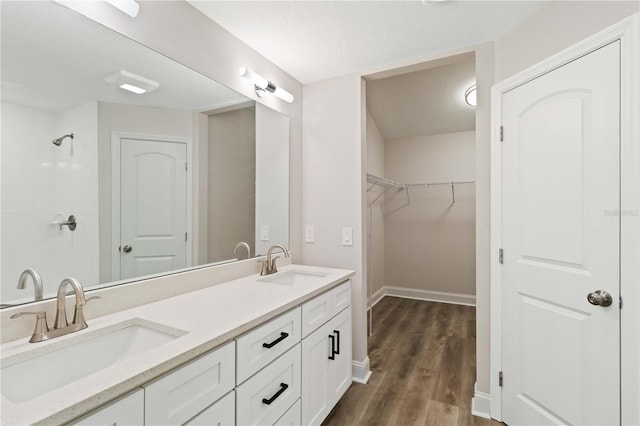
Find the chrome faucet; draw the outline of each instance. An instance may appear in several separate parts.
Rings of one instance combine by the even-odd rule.
[[[245,247],[245,248],[247,252],[247,259],[250,258],[251,258],[251,250],[249,245],[245,242],[242,241],[237,243],[234,249],[234,254],[237,254],[237,250],[241,247]]]
[[[62,280],[58,288],[57,295],[57,307],[56,316],[53,329],[49,329],[46,316],[46,312],[42,311],[34,312],[22,312],[14,314],[9,318],[13,319],[28,315],[34,315],[37,317],[34,331],[30,341],[33,343],[47,340],[81,330],[88,327],[84,314],[84,306],[89,300],[98,299],[100,296],[85,298],[84,289],[77,279],[69,277]],[[68,323],[66,312],[66,290],[68,285],[71,285],[75,294],[75,309],[73,319],[71,324]]]
[[[57,307],[56,316],[54,324],[54,329],[61,329],[66,327],[69,325],[67,320],[66,311],[66,291],[67,285],[71,285],[75,294],[75,310],[72,325],[80,324],[86,328],[87,326],[84,316],[83,309],[86,303],[84,290],[81,284],[74,278],[68,277],[63,279],[58,288],[57,295]]]
[[[266,260],[262,261],[262,260],[258,261],[261,265],[260,275],[268,275],[273,274],[278,272],[277,269],[276,261],[279,256],[274,256],[272,259],[272,254],[273,250],[278,248],[281,249],[285,256],[285,258],[289,258],[290,256],[288,249],[282,245],[277,244],[272,246],[268,249],[267,256]]]
[[[19,278],[17,288],[20,289],[25,289],[26,287],[27,278],[30,276],[32,279],[34,285],[35,297],[35,301],[43,300],[43,284],[42,279],[39,273],[35,269],[29,268],[22,272]]]

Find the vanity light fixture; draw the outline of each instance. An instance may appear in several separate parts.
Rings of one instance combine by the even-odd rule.
[[[133,0],[104,0],[108,3],[114,7],[133,18],[134,18],[139,14],[140,6],[137,1]]]
[[[271,93],[283,100],[290,103],[294,100],[294,96],[290,93],[271,82],[265,78],[245,67],[241,67],[239,70],[239,75],[248,79],[255,85],[256,93],[260,98],[267,92]]]
[[[466,103],[472,107],[476,107],[477,103],[476,92],[476,85],[474,84],[468,88],[465,92],[464,97]]]
[[[159,83],[145,77],[140,76],[125,70],[121,70],[109,75],[105,78],[105,82],[108,84],[117,86],[123,89],[136,94],[142,94],[150,92],[157,89],[160,85]]]

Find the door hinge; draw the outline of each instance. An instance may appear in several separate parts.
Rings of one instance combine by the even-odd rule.
[[[185,171],[188,171],[188,162],[185,162]]]
[[[500,264],[504,264],[504,252],[502,248],[500,248],[499,251],[499,262]]]
[[[185,242],[189,241],[188,240],[188,234],[186,231],[184,236],[185,238]]]
[[[500,126],[500,141],[503,142],[504,140],[504,130],[503,126]]]
[[[503,373],[504,372],[500,371],[498,377],[499,375],[498,379],[498,383],[500,387],[503,387]]]

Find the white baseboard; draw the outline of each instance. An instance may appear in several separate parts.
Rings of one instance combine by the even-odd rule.
[[[385,293],[385,287],[382,287],[372,295],[372,301],[371,306],[375,306],[386,294]]]
[[[490,394],[485,393],[477,391],[477,381],[474,385],[474,396],[472,399],[472,414],[475,416],[481,417],[489,419],[491,418],[491,401]]]
[[[359,383],[366,384],[371,376],[372,372],[370,370],[370,361],[367,355],[363,362],[359,362],[354,360],[352,362],[352,377],[353,381]]]
[[[427,290],[407,288],[403,287],[386,286],[374,294],[375,305],[383,296],[390,296],[429,301],[462,305],[471,306],[476,306],[476,299],[475,295],[470,295],[454,293],[433,291]]]

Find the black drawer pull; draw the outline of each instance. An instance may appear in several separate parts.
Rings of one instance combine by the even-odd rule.
[[[289,334],[285,332],[281,332],[280,335],[277,339],[270,343],[263,343],[262,347],[263,346],[265,348],[271,348],[282,341],[289,336]]]
[[[335,335],[336,333],[337,341],[335,354],[338,355],[340,354],[340,331],[336,330],[334,330]]]
[[[331,335],[328,336],[331,341],[331,353],[328,358],[330,360],[335,360],[335,336]]]
[[[275,401],[275,400],[290,386],[284,383],[280,383],[280,388],[272,397],[268,399],[264,398],[262,399],[262,403],[269,405]]]

